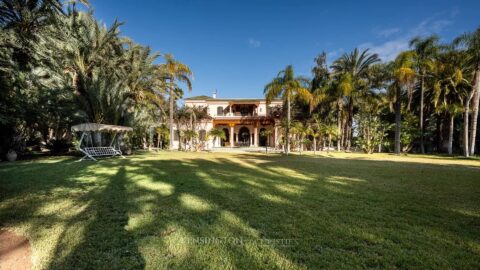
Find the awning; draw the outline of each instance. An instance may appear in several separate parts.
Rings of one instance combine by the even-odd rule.
[[[72,126],[71,129],[72,132],[86,132],[90,131],[107,132],[126,132],[133,131],[133,128],[129,127],[113,125],[100,124],[94,123],[82,123],[84,124],[80,124]]]

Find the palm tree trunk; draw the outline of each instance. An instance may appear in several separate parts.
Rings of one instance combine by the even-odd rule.
[[[290,95],[287,95],[287,119],[286,136],[286,141],[285,152],[287,156],[289,154],[290,146],[289,134],[290,130],[291,113],[290,100]]]
[[[476,132],[477,130],[477,123],[479,107],[480,97],[480,66],[478,66],[476,72],[475,70],[474,85],[474,91],[472,107],[472,115],[470,131],[470,148],[469,146],[470,155],[474,155],[475,151]]]
[[[448,148],[448,154],[451,155],[452,155],[453,146],[453,142],[454,124],[454,114],[451,114],[450,116],[449,131]]]
[[[347,143],[347,151],[349,151],[351,150],[351,146],[353,134],[353,98],[351,95],[349,105],[348,119],[347,128],[347,134],[348,138]]]
[[[395,114],[395,120],[396,124],[395,129],[395,154],[400,154],[401,150],[401,142],[400,138],[401,126],[401,91],[400,87],[397,87],[396,92]]]
[[[169,102],[169,127],[170,131],[169,150],[173,150],[174,131],[173,128],[173,110],[174,104],[173,89],[170,89]],[[180,139],[179,141],[179,146],[180,144]]]
[[[424,80],[424,76],[423,73],[421,78],[420,97],[420,133],[421,131],[420,138],[420,143],[421,153],[423,154],[425,153],[424,140],[424,91],[425,85]]]
[[[464,106],[464,124],[463,137],[464,155],[465,157],[469,157],[470,152],[469,151],[469,138],[468,134],[469,120],[469,111],[470,101],[468,96]]]
[[[329,152],[332,142],[331,144],[331,137],[332,137],[330,133],[328,136],[328,150],[327,151]]]
[[[317,137],[313,136],[313,147],[314,155],[316,155],[316,149],[317,147],[316,142],[316,138]]]
[[[342,129],[341,112],[342,111],[340,101],[338,103],[337,123],[338,127],[337,144],[337,151],[340,151],[341,149],[341,144],[342,138],[341,140]]]

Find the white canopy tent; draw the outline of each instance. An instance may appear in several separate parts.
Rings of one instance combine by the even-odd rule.
[[[77,149],[86,155],[80,160],[88,158],[92,160],[96,161],[95,157],[110,156],[120,156],[125,158],[122,153],[118,144],[117,135],[119,133],[124,133],[129,132],[134,130],[130,127],[111,125],[92,123],[82,123],[84,124],[75,125],[71,127],[71,132],[82,132],[82,133]],[[114,134],[109,146],[93,146],[92,132],[110,132]],[[91,146],[87,146],[88,141],[90,141]]]

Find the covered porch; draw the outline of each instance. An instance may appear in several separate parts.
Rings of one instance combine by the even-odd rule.
[[[220,141],[218,147],[274,147],[278,146],[278,136],[279,132],[277,127],[272,119],[254,119],[246,121],[234,119],[229,120],[223,119],[225,120],[214,120],[213,127],[223,129],[227,139]],[[263,130],[271,130],[270,134],[264,134]]]

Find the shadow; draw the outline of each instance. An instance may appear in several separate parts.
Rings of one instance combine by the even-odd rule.
[[[139,252],[136,242],[131,233],[126,230],[128,223],[128,211],[132,210],[128,200],[128,195],[126,189],[127,182],[125,168],[121,166],[115,175],[110,179],[108,184],[100,190],[94,192],[88,199],[90,202],[88,207],[74,219],[69,221],[63,234],[65,236],[67,231],[73,227],[77,226],[79,216],[83,216],[87,224],[83,230],[83,235],[77,235],[81,241],[72,248],[74,249],[69,248],[71,239],[60,237],[61,242],[57,244],[55,253],[56,257],[51,263],[49,269],[98,269],[102,268],[117,269],[143,269],[145,264],[143,259]]]
[[[40,166],[34,172],[22,174],[18,181],[26,184],[4,183],[13,194],[4,194],[8,199],[0,204],[0,217],[10,226],[29,224],[29,233],[57,235],[49,241],[55,244],[44,268],[57,269],[95,269],[100,268],[119,269],[281,269],[326,268],[447,268],[452,265],[471,269],[480,267],[478,195],[480,191],[478,171],[467,166],[380,160],[332,158],[321,156],[285,156],[273,154],[228,154],[160,152],[133,156],[125,160],[112,159],[77,167],[57,164],[68,172],[68,177],[52,164]],[[49,178],[36,184],[34,173]],[[45,214],[45,207],[53,208],[58,212]],[[41,172],[42,168],[51,168],[52,172]],[[30,213],[18,215],[23,209]],[[27,197],[32,193],[42,195]],[[286,243],[279,240],[292,240]]]

